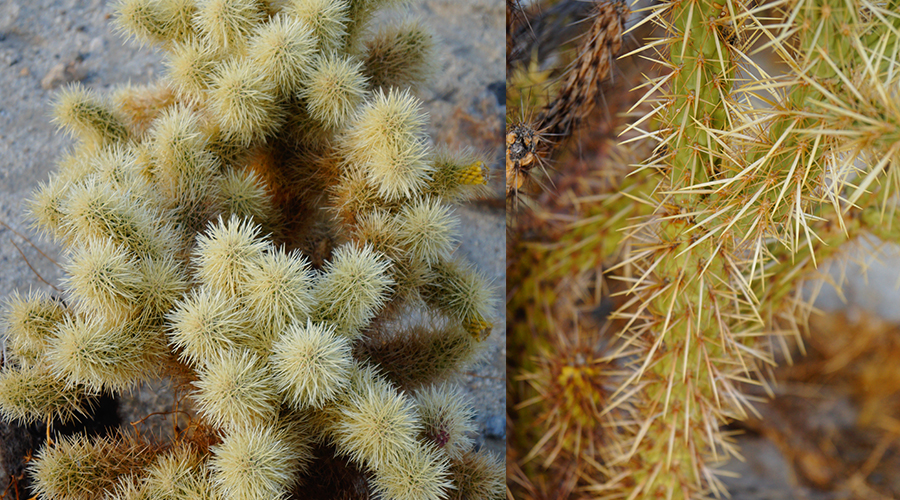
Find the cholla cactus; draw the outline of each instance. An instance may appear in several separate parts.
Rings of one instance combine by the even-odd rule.
[[[6,419],[58,423],[86,412],[96,394],[127,391],[144,381],[166,375],[188,389],[195,415],[190,429],[170,444],[150,444],[124,434],[96,440],[81,436],[46,446],[30,468],[41,498],[307,498],[297,486],[342,470],[347,480],[324,493],[330,498],[443,499],[463,490],[487,499],[504,496],[499,460],[473,450],[471,410],[445,383],[476,359],[492,326],[489,319],[494,293],[484,277],[454,255],[457,225],[451,205],[482,193],[488,177],[484,162],[469,151],[454,153],[432,147],[425,131],[426,116],[411,89],[431,73],[435,39],[421,23],[411,21],[372,32],[373,16],[389,2],[373,0],[199,0],[120,0],[115,21],[124,33],[165,50],[167,71],[163,81],[148,87],[127,87],[109,99],[76,85],[59,95],[56,119],[79,142],[28,204],[36,227],[66,247],[64,300],[42,295],[14,296],[6,313],[8,362],[0,376],[0,409]]]
[[[617,340],[579,344],[577,329],[583,322],[574,308],[564,317],[525,311],[530,328],[562,329],[552,346],[523,347],[533,357],[524,377],[543,403],[527,417],[574,425],[579,412],[596,418],[545,436],[539,447],[554,450],[556,459],[530,469],[567,473],[566,485],[588,489],[603,498],[704,498],[725,493],[716,471],[724,460],[739,453],[722,426],[753,411],[742,384],[766,385],[764,370],[775,362],[768,336],[798,336],[812,307],[796,285],[845,240],[867,234],[897,242],[896,199],[899,176],[887,166],[898,160],[896,129],[900,121],[895,100],[900,41],[896,4],[802,0],[753,5],[740,2],[699,0],[690,2],[662,1],[646,10],[646,22],[655,23],[662,37],[639,50],[663,66],[661,75],[644,84],[648,90],[635,107],[647,111],[625,130],[656,141],[654,154],[630,172],[614,172],[605,192],[584,193],[575,202],[580,220],[561,232],[562,245],[532,251],[522,264],[529,267],[537,257],[549,271],[523,274],[528,294],[514,302],[520,307],[555,303],[559,280],[573,280],[577,290],[604,264],[618,261],[611,274],[619,278],[626,300],[614,315]],[[770,76],[758,61],[761,53],[779,60],[785,74]],[[585,457],[603,465],[589,473]],[[589,400],[568,397],[576,389]],[[584,439],[593,439],[596,450],[584,445]]]

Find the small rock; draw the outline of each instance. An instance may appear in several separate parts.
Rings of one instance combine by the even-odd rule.
[[[51,68],[41,81],[41,87],[46,90],[49,90],[74,81],[80,81],[84,79],[86,74],[80,63],[80,59],[65,64],[60,63]]]
[[[19,75],[24,77],[29,76],[31,75],[30,70],[26,67],[21,67],[23,68],[19,71]]]
[[[19,19],[21,8],[17,2],[3,2],[4,5],[0,5],[0,31],[7,31],[16,26],[19,21]]]
[[[90,43],[88,48],[91,53],[95,53],[99,52],[103,50],[105,46],[105,40],[99,36],[92,39]]]
[[[506,85],[504,80],[493,82],[487,86],[488,90],[493,94],[497,102],[498,106],[502,107],[506,105]]]
[[[495,415],[488,417],[485,421],[485,430],[484,432],[487,437],[495,439],[505,439],[505,430],[506,423],[504,415]]]
[[[41,85],[43,89],[48,90],[57,87],[62,84],[71,81],[70,77],[65,70],[66,67],[62,62],[52,67],[41,81]]]

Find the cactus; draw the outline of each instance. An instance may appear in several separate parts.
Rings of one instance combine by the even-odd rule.
[[[166,75],[156,85],[124,87],[109,98],[75,84],[56,99],[56,121],[78,141],[55,175],[39,188],[27,206],[35,227],[66,248],[61,298],[42,294],[14,295],[7,305],[5,342],[10,354],[0,376],[0,411],[5,419],[47,423],[49,429],[88,413],[96,395],[129,391],[144,382],[167,376],[186,394],[190,419],[169,443],[125,431],[106,437],[75,436],[46,444],[28,468],[38,496],[51,499],[100,498],[308,498],[305,483],[323,497],[439,500],[465,491],[486,499],[504,495],[501,461],[474,446],[469,404],[447,384],[481,355],[496,297],[487,279],[455,254],[458,227],[452,205],[485,193],[488,172],[481,154],[434,147],[425,130],[427,118],[412,90],[434,72],[436,41],[424,23],[409,21],[374,31],[376,13],[397,1],[121,0],[115,5],[117,27],[127,35],[165,51]],[[343,474],[343,481],[319,480]]]
[[[900,118],[888,90],[897,84],[898,41],[896,4],[802,0],[755,5],[740,2],[699,0],[688,2],[663,1],[646,9],[641,25],[655,24],[658,34],[635,50],[662,65],[632,109],[645,110],[625,128],[625,137],[654,140],[653,152],[632,169],[607,168],[611,183],[578,182],[572,201],[560,200],[535,209],[538,215],[562,207],[575,223],[541,233],[553,244],[523,245],[525,257],[510,268],[522,282],[510,316],[524,318],[512,330],[525,361],[515,367],[532,387],[518,386],[511,398],[532,403],[520,412],[525,430],[538,418],[554,424],[530,454],[518,458],[514,477],[540,486],[546,474],[573,490],[580,489],[602,498],[705,498],[726,493],[716,469],[739,451],[722,426],[754,411],[743,384],[767,385],[766,369],[775,363],[770,338],[800,335],[812,307],[798,285],[843,242],[869,233],[885,241],[898,241],[896,214],[897,173],[887,166],[897,160],[896,127]],[[585,299],[586,292],[609,293],[610,286],[622,297],[617,311],[603,325],[616,333],[607,338],[581,313],[599,301]],[[757,63],[761,53],[777,59],[785,74],[772,76]],[[585,286],[603,272],[619,284]],[[531,342],[535,329],[555,336],[554,342]],[[552,450],[551,457],[536,465],[532,460],[539,450]],[[547,271],[529,272],[538,259]]]

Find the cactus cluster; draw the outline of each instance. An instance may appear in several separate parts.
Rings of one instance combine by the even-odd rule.
[[[798,284],[845,241],[871,234],[884,241],[897,241],[898,172],[889,166],[898,161],[896,89],[900,64],[900,19],[897,2],[798,0],[752,3],[723,0],[662,1],[641,10],[635,26],[655,26],[634,51],[655,63],[632,110],[642,111],[624,129],[630,142],[642,139],[653,142],[653,151],[631,168],[606,168],[607,180],[555,178],[567,199],[535,207],[535,215],[522,218],[543,227],[539,232],[525,225],[508,272],[518,294],[510,301],[511,337],[521,358],[510,361],[520,373],[513,394],[523,437],[512,473],[524,485],[523,498],[545,498],[552,484],[565,484],[567,494],[603,498],[704,498],[726,494],[719,469],[728,458],[740,454],[724,425],[754,412],[748,383],[767,388],[776,345],[787,345],[786,337],[800,338],[813,306]],[[611,291],[618,295],[617,311],[600,327],[592,316]],[[551,431],[528,438],[533,422],[547,422]],[[541,451],[551,457],[536,463]]]
[[[36,227],[66,248],[61,295],[13,295],[5,312],[7,361],[0,375],[0,410],[5,418],[25,422],[64,423],[87,412],[98,394],[119,394],[149,380],[167,376],[187,391],[194,418],[171,442],[153,442],[125,432],[101,438],[79,436],[58,440],[39,451],[28,469],[39,497],[51,499],[112,498],[169,498],[174,499],[371,498],[414,500],[501,498],[504,494],[502,461],[472,447],[472,410],[449,381],[477,359],[492,327],[489,318],[494,295],[486,278],[455,254],[457,225],[452,206],[481,193],[488,171],[477,154],[432,146],[425,130],[427,118],[412,90],[434,71],[435,39],[423,23],[412,20],[375,29],[378,11],[403,3],[387,0],[120,0],[115,6],[117,27],[129,36],[164,50],[166,73],[156,84],[125,87],[106,97],[77,85],[61,93],[55,105],[57,123],[77,140],[50,180],[39,187],[27,207]]]

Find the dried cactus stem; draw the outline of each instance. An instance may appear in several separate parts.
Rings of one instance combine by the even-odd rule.
[[[506,194],[508,199],[518,194],[534,176],[532,169],[546,163],[554,152],[577,128],[582,121],[591,113],[601,96],[601,85],[610,75],[615,57],[621,49],[625,21],[630,11],[624,4],[616,0],[597,4],[591,16],[592,25],[577,48],[578,54],[571,69],[565,76],[565,82],[555,98],[544,107],[532,123],[516,123],[507,127],[506,150]],[[507,12],[516,7],[507,3]]]
[[[556,98],[541,111],[537,118],[537,128],[542,129],[542,134],[551,140],[551,144],[560,142],[574,131],[578,125],[593,109],[600,97],[601,83],[608,78],[613,67],[613,60],[621,49],[624,24],[629,12],[626,4],[615,1],[597,3],[595,10],[591,15],[593,21],[590,31],[584,35],[585,39],[579,44],[577,58]]]

